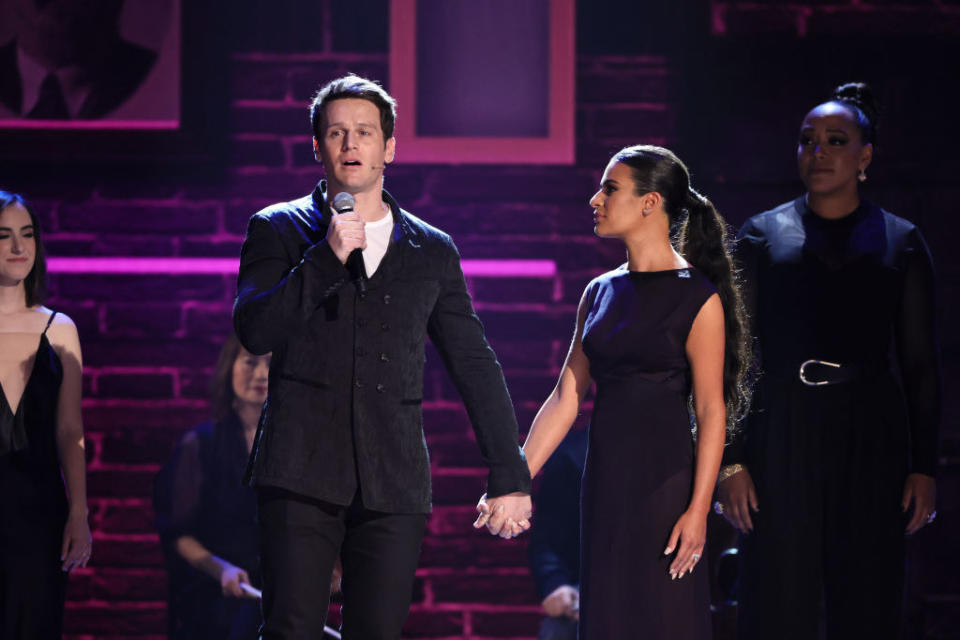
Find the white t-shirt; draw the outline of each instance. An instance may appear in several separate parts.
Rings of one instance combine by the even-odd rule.
[[[394,225],[392,213],[388,212],[385,216],[376,222],[366,223],[364,227],[366,235],[367,248],[362,251],[366,273],[368,278],[373,276],[380,264],[388,248]]]

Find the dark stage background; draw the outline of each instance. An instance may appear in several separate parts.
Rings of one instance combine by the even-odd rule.
[[[714,199],[732,225],[801,193],[793,162],[796,130],[804,113],[840,81],[864,79],[874,85],[887,107],[877,155],[866,186],[869,199],[921,225],[937,263],[946,391],[939,475],[939,519],[910,541],[908,623],[910,638],[960,638],[960,508],[960,431],[958,307],[960,226],[953,205],[960,197],[955,108],[960,55],[960,4],[955,0],[868,0],[623,2],[583,0],[577,6],[575,166],[390,166],[386,185],[404,207],[453,234],[465,259],[540,259],[556,261],[558,275],[547,277],[472,277],[469,282],[481,318],[503,364],[523,429],[551,388],[570,337],[576,302],[587,280],[623,260],[619,245],[594,238],[588,201],[612,151],[639,142],[671,145],[690,163],[698,189]],[[309,193],[322,171],[312,158],[306,104],[318,85],[347,70],[388,82],[388,0],[246,0],[185,16],[185,53],[186,137],[105,134],[106,138],[0,132],[0,186],[29,195],[42,213],[51,257],[237,257],[248,217],[264,205]],[[51,307],[67,312],[79,325],[85,358],[84,418],[88,435],[90,511],[95,540],[92,564],[71,579],[67,617],[69,638],[162,638],[165,628],[165,578],[150,505],[152,477],[182,432],[207,418],[207,386],[221,337],[229,330],[235,278],[226,274],[61,273],[53,273]],[[485,474],[464,413],[435,353],[429,352],[424,409],[436,498],[405,638],[533,638],[541,615],[526,566],[525,539],[505,542],[474,531],[469,525]],[[729,611],[719,612],[718,626],[729,632]]]

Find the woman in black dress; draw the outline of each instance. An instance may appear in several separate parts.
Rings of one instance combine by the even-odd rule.
[[[558,383],[536,417],[524,446],[531,474],[536,475],[572,425],[591,381],[597,383],[582,490],[580,638],[611,640],[639,638],[681,640],[710,638],[711,630],[707,573],[693,570],[704,551],[707,515],[725,440],[725,426],[742,413],[747,396],[743,383],[748,360],[744,315],[725,242],[726,225],[709,201],[691,188],[688,170],[673,153],[658,146],[635,146],[620,151],[607,166],[599,192],[591,199],[597,236],[620,239],[626,246],[628,263],[591,281],[579,304],[575,335]],[[694,439],[688,407],[691,392],[698,429]]]
[[[173,459],[158,476],[156,502],[158,522],[170,572],[170,636],[179,640],[252,640],[257,638],[261,619],[258,600],[243,585],[261,588],[259,565],[255,493],[242,480],[267,391],[270,355],[255,356],[245,350],[232,333],[223,346],[214,373],[212,385],[212,411],[214,419],[188,432],[179,444]]]
[[[84,444],[81,414],[82,362],[77,329],[67,316],[42,306],[46,280],[46,267],[38,219],[23,197],[0,190],[0,428],[0,637],[9,640],[52,640],[61,638],[67,573],[89,562],[92,541],[87,519]]]
[[[933,272],[927,247],[916,226],[860,199],[858,183],[865,180],[875,147],[877,108],[868,86],[848,83],[807,114],[801,126],[797,155],[800,175],[808,191],[801,197],[748,220],[741,231],[738,252],[744,268],[747,306],[754,320],[762,378],[743,439],[727,450],[719,493],[726,517],[742,532],[740,551],[742,564],[738,634],[745,639],[814,639],[824,627],[828,638],[899,638],[904,572],[904,534],[916,531],[934,517],[936,445],[940,400],[940,381],[934,323]]]

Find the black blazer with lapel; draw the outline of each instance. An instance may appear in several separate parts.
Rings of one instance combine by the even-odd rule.
[[[330,214],[325,202],[325,182],[321,182],[310,196],[266,208],[251,218],[242,252],[233,322],[240,340],[252,354],[273,352],[268,394],[247,472],[254,486],[277,487],[336,504],[349,505],[359,488],[365,508],[394,513],[428,513],[431,500],[429,462],[422,425],[424,345],[429,334],[462,396],[489,471],[487,492],[492,496],[530,489],[530,475],[518,441],[517,422],[499,363],[487,341],[468,294],[457,250],[449,236],[405,211],[384,190],[395,224],[388,251],[360,297],[346,269],[325,240]]]

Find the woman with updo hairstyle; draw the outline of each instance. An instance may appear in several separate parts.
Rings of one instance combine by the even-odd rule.
[[[876,147],[878,107],[868,85],[844,84],[807,114],[800,127],[796,158],[806,194],[748,220],[740,232],[737,253],[742,264],[747,306],[755,330],[757,362],[761,375],[754,407],[737,442],[726,450],[717,507],[742,534],[738,633],[741,639],[810,639],[825,628],[828,639],[900,638],[904,571],[904,538],[935,518],[935,472],[941,384],[934,316],[934,275],[928,248],[916,226],[860,198],[859,185],[866,180]]]
[[[583,398],[593,381],[596,389],[582,489],[580,638],[595,640],[630,638],[689,640],[711,638],[708,574],[704,569],[695,570],[704,552],[707,518],[727,431],[745,411],[750,394],[745,380],[750,360],[748,331],[726,239],[726,225],[711,203],[691,187],[689,171],[675,154],[661,147],[642,145],[621,149],[605,168],[600,189],[591,200],[596,235],[625,243],[627,263],[590,281],[580,301],[574,336],[557,384],[535,418],[524,447],[531,475],[536,475],[573,424]]]
[[[90,560],[92,540],[88,523],[85,471],[85,444],[81,416],[82,361],[78,330],[70,318],[43,305],[46,288],[46,263],[39,221],[31,206],[19,195],[0,190],[0,404],[0,638],[7,640],[57,640],[61,639],[67,575]]]

